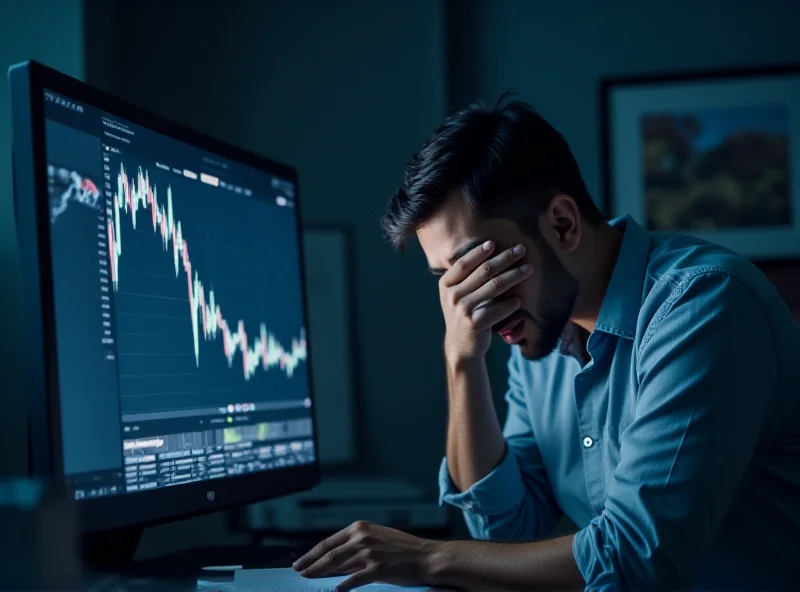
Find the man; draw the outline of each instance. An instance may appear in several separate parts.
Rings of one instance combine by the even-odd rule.
[[[375,525],[358,523],[322,542],[294,566],[308,576],[352,574],[342,587],[345,591],[372,581],[450,586],[475,590],[524,590],[566,588],[599,590],[754,589],[800,589],[800,330],[774,288],[751,263],[725,249],[683,236],[650,234],[628,217],[607,224],[591,200],[572,154],[562,136],[526,104],[513,103],[493,108],[471,107],[449,118],[410,162],[402,186],[390,202],[382,224],[391,242],[400,249],[413,234],[420,242],[432,272],[439,277],[439,295],[446,323],[444,344],[450,409],[446,456],[440,475],[442,500],[461,508],[473,537],[486,541],[433,542]],[[493,406],[485,360],[493,332],[513,346],[509,363],[508,416],[502,432]],[[564,513],[579,527],[577,534],[544,540]]]

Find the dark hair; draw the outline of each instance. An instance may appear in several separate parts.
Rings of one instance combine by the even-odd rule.
[[[526,211],[535,213],[537,219],[555,195],[565,193],[574,199],[584,220],[595,225],[605,219],[591,198],[580,173],[578,165],[562,135],[528,104],[517,101],[505,103],[505,95],[491,108],[478,102],[450,116],[434,133],[408,163],[402,184],[390,201],[382,219],[382,226],[387,239],[399,250],[403,250],[407,238],[434,216],[453,190],[460,190],[473,212],[483,217],[495,214],[513,199],[524,199]]]

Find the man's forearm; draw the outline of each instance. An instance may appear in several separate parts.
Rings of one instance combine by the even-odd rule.
[[[454,587],[467,592],[555,590],[583,590],[585,583],[577,567],[572,551],[573,534],[541,542],[515,544],[474,541],[449,541],[434,544],[429,560],[430,585]]]
[[[505,449],[505,444],[496,411],[493,403],[485,360],[480,359],[467,362],[448,362],[449,418],[447,445],[448,469],[456,487],[462,491],[466,490],[493,470],[502,459]]]

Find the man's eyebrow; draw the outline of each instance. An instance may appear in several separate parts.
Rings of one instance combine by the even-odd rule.
[[[452,265],[459,259],[478,246],[485,242],[485,239],[473,239],[460,247],[453,253],[449,260],[450,265]],[[447,271],[442,268],[433,268],[429,267],[430,272],[435,275],[441,275]]]

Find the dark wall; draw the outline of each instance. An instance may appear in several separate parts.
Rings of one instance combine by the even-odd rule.
[[[515,88],[528,100],[567,138],[581,167],[590,192],[597,197],[601,193],[597,86],[602,77],[706,69],[731,68],[800,61],[800,37],[797,33],[797,24],[800,20],[800,3],[789,0],[704,0],[700,2],[685,0],[638,2],[630,0],[535,2],[523,0],[466,0],[454,3],[460,23],[472,23],[473,30],[463,28],[454,43],[456,52],[467,51],[475,58],[475,68],[466,81],[455,80],[459,100],[474,95],[493,97],[510,88]]]
[[[87,54],[88,80],[169,117],[223,139],[296,165],[300,172],[303,218],[308,223],[342,224],[353,232],[355,258],[358,383],[361,406],[361,468],[408,478],[430,487],[435,486],[435,471],[443,451],[446,396],[441,351],[442,325],[434,281],[426,273],[424,260],[417,249],[400,258],[382,241],[378,220],[389,197],[401,180],[405,162],[444,115],[444,55],[442,2],[432,0],[261,2],[243,0],[222,2],[87,2],[88,18],[101,21],[90,29],[103,31]]]

